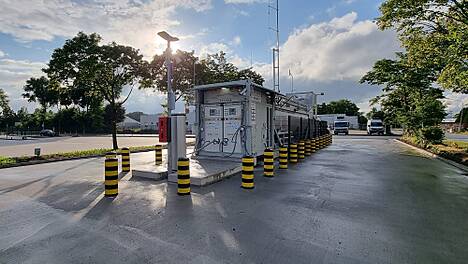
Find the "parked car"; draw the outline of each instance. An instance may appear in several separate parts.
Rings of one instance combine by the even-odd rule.
[[[380,135],[384,135],[385,131],[385,128],[383,123],[382,120],[378,119],[372,119],[367,121],[367,134],[369,135],[376,134]]]
[[[350,122],[341,120],[339,121],[334,121],[334,134],[337,135],[341,133],[347,135],[349,134],[349,123]]]
[[[49,129],[44,129],[40,131],[40,136],[50,137],[54,137],[56,135],[55,132]]]

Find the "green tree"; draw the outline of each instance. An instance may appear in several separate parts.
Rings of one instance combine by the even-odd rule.
[[[419,0],[415,1],[387,0],[380,6],[381,16],[376,20],[381,29],[397,28],[403,46],[406,50],[408,59],[407,64],[416,68],[420,67],[431,70],[436,78],[436,80],[443,88],[458,92],[468,93],[468,33],[468,1],[464,0]]]
[[[405,129],[405,133],[418,136],[423,128],[430,126],[438,126],[445,116],[444,106],[440,100],[443,96],[442,90],[432,85],[435,79],[434,73],[430,68],[422,67],[415,67],[409,64],[407,54],[397,53],[398,60],[388,60],[386,59],[376,62],[372,70],[362,77],[361,83],[365,83],[382,86],[383,94],[371,100],[371,104],[380,104],[387,123],[401,124]]]
[[[101,38],[98,34],[87,34],[80,32],[74,37],[66,41],[63,47],[55,49],[52,55],[47,68],[43,71],[48,74],[49,78],[57,80],[60,84],[58,88],[59,92],[59,100],[61,104],[67,108],[72,104],[81,108],[79,122],[80,122],[82,133],[86,134],[87,125],[90,124],[88,117],[92,115],[91,110],[100,108],[104,99],[99,89],[94,86],[94,71],[95,63],[99,60],[101,48],[99,45]]]
[[[64,94],[68,94],[72,102],[87,110],[86,112],[91,108],[97,109],[102,103],[102,101],[106,101],[109,106],[112,113],[107,121],[112,124],[112,140],[114,149],[118,149],[117,136],[117,130],[116,126],[118,117],[117,112],[128,99],[135,86],[143,86],[149,83],[148,63],[143,60],[139,51],[131,47],[112,43],[105,45],[100,45],[101,37],[96,34],[87,35],[83,33],[79,33],[75,38],[66,41],[63,47],[54,51],[46,72],[55,79],[59,80]],[[122,99],[124,87],[128,87],[129,91],[127,95]],[[83,115],[83,123],[87,118],[87,113]]]
[[[4,91],[3,89],[0,89],[0,128],[7,127],[13,125],[14,113],[11,108],[9,104],[9,101],[8,96]]]
[[[94,66],[93,86],[98,88],[100,92],[109,106],[112,114],[110,120],[112,127],[113,148],[118,150],[117,135],[118,110],[122,108],[123,104],[127,101],[136,84],[144,85],[143,81],[147,74],[148,65],[143,60],[142,56],[137,49],[127,46],[119,45],[115,43],[101,46],[99,57]],[[130,90],[124,99],[120,100],[124,87],[130,87]]]
[[[43,76],[38,78],[31,78],[25,82],[27,83],[23,88],[25,92],[23,93],[23,97],[28,99],[29,102],[37,102],[40,104],[42,112],[42,123],[44,123],[46,118],[47,111],[49,107],[58,104],[59,101],[58,84],[56,81],[50,80],[46,77]]]
[[[379,119],[385,121],[385,115],[384,111],[380,110],[379,110],[375,107],[373,107],[366,115],[367,119]]]
[[[345,99],[342,99],[337,101],[333,101],[327,104],[326,103],[322,103],[322,104],[318,106],[318,113],[321,114],[344,114],[348,116],[358,116],[360,115],[359,108],[356,104],[350,101]]]
[[[196,85],[231,81],[243,79],[251,79],[259,85],[263,85],[264,81],[263,77],[250,68],[242,70],[240,70],[233,64],[228,61],[224,52],[208,55],[205,59],[200,59],[194,55],[194,52],[189,52],[177,50],[173,56],[173,88],[178,96],[178,98],[183,98],[187,103],[193,99],[193,92],[192,88]],[[146,76],[145,80],[154,81],[154,85],[156,89],[163,92],[167,92],[167,71],[164,64],[165,58],[165,54],[155,55],[149,66],[149,72],[150,76]]]

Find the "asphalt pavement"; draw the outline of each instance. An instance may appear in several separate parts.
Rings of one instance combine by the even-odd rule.
[[[65,137],[37,138],[23,140],[8,140],[1,138],[0,141],[0,156],[14,157],[27,156],[33,156],[35,148],[40,147],[42,154],[51,154],[67,152],[80,151],[104,148],[112,148],[112,137],[109,135],[101,136]],[[159,143],[159,139],[157,135],[137,135],[133,136],[119,136],[118,141],[119,147],[128,147],[149,146],[154,145]],[[187,142],[194,142],[195,138],[187,138]]]
[[[240,175],[203,188],[194,188],[191,196],[179,197],[173,184],[135,179],[128,175],[121,175],[119,196],[114,200],[103,198],[103,160],[98,158],[37,165],[0,170],[0,263],[466,263],[468,257],[468,178],[464,172],[441,161],[421,156],[416,152],[395,142],[391,137],[337,136],[333,145],[285,171],[277,171],[274,179],[262,178],[260,168],[256,169],[255,190],[240,189]],[[133,167],[143,160],[151,160],[152,153],[132,154]]]
[[[461,141],[468,141],[468,135],[463,134],[459,134],[445,133],[445,138],[450,140]]]

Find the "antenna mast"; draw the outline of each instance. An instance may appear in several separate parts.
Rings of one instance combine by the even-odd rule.
[[[273,6],[270,0],[269,9],[269,13],[270,15],[270,10],[272,10],[276,12],[276,26],[274,27],[270,27],[270,29],[274,31],[276,35],[276,41],[275,46],[272,50],[273,54],[273,90],[279,92],[280,92],[280,49],[279,44],[280,46],[279,33],[279,0],[276,0],[276,6]]]

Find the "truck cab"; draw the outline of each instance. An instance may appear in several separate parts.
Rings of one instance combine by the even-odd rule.
[[[369,135],[376,134],[380,135],[384,135],[385,131],[384,125],[381,119],[372,119],[367,121],[367,134]]]
[[[334,122],[334,134],[337,135],[341,133],[347,135],[349,134],[349,122],[344,120],[337,120],[335,121]]]

